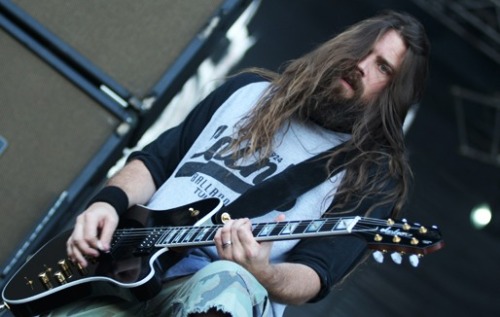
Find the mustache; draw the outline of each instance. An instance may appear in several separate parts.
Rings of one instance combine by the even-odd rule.
[[[357,91],[364,88],[361,80],[361,74],[360,70],[356,67],[352,67],[345,71],[341,74],[341,78],[345,81],[356,91]]]

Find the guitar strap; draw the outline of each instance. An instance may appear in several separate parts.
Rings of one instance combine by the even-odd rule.
[[[288,204],[293,203],[297,197],[328,179],[341,170],[336,169],[334,174],[327,172],[326,165],[329,159],[329,154],[345,144],[346,143],[342,143],[328,150],[306,160],[296,165],[292,165],[280,173],[252,187],[230,204],[225,206],[212,217],[212,221],[217,224],[222,224],[223,213],[227,213],[234,219],[245,217],[253,218],[264,214],[272,210],[279,210],[280,207],[284,207]],[[337,156],[332,166],[339,166],[349,158],[353,156],[353,151],[349,152],[343,152]]]

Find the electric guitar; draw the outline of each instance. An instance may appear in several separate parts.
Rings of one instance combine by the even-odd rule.
[[[114,234],[110,251],[92,259],[85,269],[67,258],[65,244],[72,230],[61,233],[46,244],[31,257],[14,275],[7,283],[2,293],[4,304],[16,316],[32,316],[47,312],[71,301],[94,296],[110,295],[119,296],[127,300],[144,300],[152,297],[158,293],[161,287],[162,268],[172,264],[181,257],[182,252],[173,252],[179,247],[209,246],[214,244],[213,238],[220,225],[214,225],[211,220],[213,215],[221,209],[222,203],[219,199],[212,198],[164,211],[154,211],[139,205],[133,207],[121,218],[119,226]],[[298,221],[285,221],[277,223],[263,223],[253,224],[253,233],[257,241],[269,241],[337,235],[355,235],[365,239],[370,249],[397,254],[410,254],[410,262],[414,265],[419,257],[440,249],[444,245],[439,230],[434,226],[428,228],[418,224],[362,217],[340,217]]]

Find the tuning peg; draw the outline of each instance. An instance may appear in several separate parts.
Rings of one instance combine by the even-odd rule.
[[[410,264],[414,267],[417,267],[419,265],[420,257],[418,255],[414,254],[413,254],[409,256],[409,260]]]
[[[393,261],[397,264],[401,264],[402,262],[402,256],[401,254],[397,252],[393,252],[392,254],[391,252],[391,257]]]
[[[402,221],[403,225],[402,226],[403,230],[407,231],[411,229],[411,225],[408,223],[407,219],[403,218]]]
[[[384,256],[382,252],[377,250],[372,253],[372,255],[375,261],[379,263],[383,263],[384,259]]]

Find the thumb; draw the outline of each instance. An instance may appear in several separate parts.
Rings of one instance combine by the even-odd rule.
[[[273,241],[263,241],[259,242],[262,251],[265,251],[266,254],[269,254],[271,250],[273,245]]]
[[[276,216],[274,220],[276,221],[274,222],[280,222],[284,221],[286,217],[284,213],[280,213],[280,214]]]

